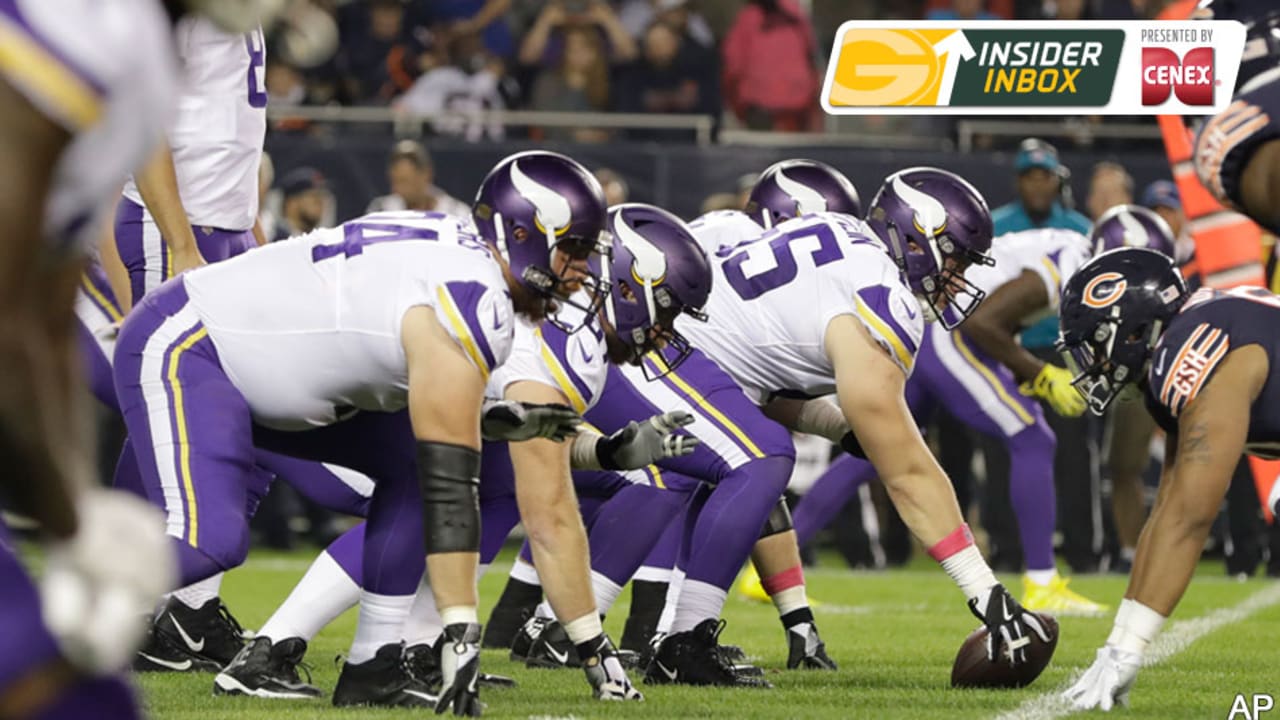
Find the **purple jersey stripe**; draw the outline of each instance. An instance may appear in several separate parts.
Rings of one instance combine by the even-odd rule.
[[[580,394],[585,404],[589,406],[594,403],[594,395],[592,389],[580,376],[575,370],[575,366],[569,355],[569,336],[562,329],[549,322],[542,325],[542,337],[544,342]],[[595,358],[585,358],[581,361],[590,362]],[[585,328],[580,332],[590,332]]]
[[[918,346],[913,337],[898,321],[889,305],[890,301],[890,289],[884,286],[877,285],[859,289],[858,295],[869,309],[888,326],[910,355],[914,357],[918,352]],[[919,312],[917,308],[906,308],[908,313]]]
[[[493,307],[489,317],[480,317],[480,302],[488,290],[484,284],[474,281],[456,281],[447,283],[443,286],[452,299],[461,317],[482,355],[488,370],[492,371],[497,363],[487,338],[486,327],[496,331],[502,328],[501,318],[497,306]]]
[[[17,0],[0,0],[0,16],[8,20],[22,30],[31,39],[68,69],[100,96],[106,96],[106,87],[96,78],[49,41],[35,28],[24,17],[17,4]]]

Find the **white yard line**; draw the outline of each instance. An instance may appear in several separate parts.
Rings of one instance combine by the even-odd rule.
[[[1167,630],[1160,634],[1148,650],[1142,666],[1147,667],[1159,664],[1180,653],[1197,640],[1223,627],[1243,620],[1258,611],[1280,603],[1280,584],[1271,584],[1233,607],[1219,609],[1199,617],[1172,623]],[[1063,699],[1061,692],[1072,685],[1083,672],[1080,668],[1060,687],[1032,698],[1013,710],[995,716],[994,720],[1052,720],[1066,716],[1074,712],[1069,702]]]

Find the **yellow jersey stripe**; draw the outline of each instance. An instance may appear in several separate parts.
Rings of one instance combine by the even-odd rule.
[[[586,411],[587,403],[570,378],[558,359],[543,340],[540,328],[536,329],[541,355],[545,365],[556,381],[560,389],[569,401],[572,408],[580,414]]]
[[[464,350],[481,373],[483,378],[487,382],[489,378],[490,371],[467,325],[463,319],[452,297],[444,285],[440,285],[437,293],[441,306],[453,330]]]
[[[0,17],[0,71],[17,86],[39,97],[48,106],[41,109],[55,113],[75,130],[82,130],[98,121],[103,113],[102,100],[97,91],[53,55],[8,20]]]
[[[110,302],[102,292],[86,277],[82,275],[81,280],[82,287],[86,293],[101,310],[106,313],[113,322],[118,322],[122,320],[122,315],[114,303]]]
[[[966,361],[981,374],[1003,403],[1007,406],[1027,425],[1033,425],[1035,420],[1019,403],[1006,392],[1003,385],[990,369],[978,360],[966,344],[961,333],[953,330],[950,334],[957,348]]]
[[[678,387],[682,392],[736,438],[747,451],[756,458],[762,458],[767,457],[750,438],[745,432],[705,399],[702,395],[671,370],[662,356],[656,352],[651,352],[650,357],[667,373],[665,377]]]
[[[667,489],[667,488],[662,478],[661,471],[657,465],[648,465],[645,469],[651,476],[656,486],[661,489]]]
[[[860,297],[855,296],[857,314],[862,320],[879,334],[888,342],[900,364],[909,372],[913,369],[915,357],[890,326],[869,309]]]
[[[193,547],[197,547],[198,529],[198,518],[195,493],[192,478],[190,458],[190,446],[183,400],[183,392],[178,376],[178,367],[181,356],[197,342],[207,337],[207,329],[202,327],[173,349],[170,353],[167,377],[170,387],[174,411],[179,451],[179,469],[187,499],[187,524],[188,530],[187,543]]]
[[[1057,298],[1061,284],[1061,275],[1057,268],[1048,257],[1042,257],[1041,260],[1042,263],[1048,271],[1053,282],[1052,286],[1049,290],[1051,298]]]

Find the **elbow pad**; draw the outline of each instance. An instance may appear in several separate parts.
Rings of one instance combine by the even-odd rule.
[[[418,475],[423,505],[424,543],[426,554],[479,551],[481,534],[478,495],[481,455],[477,450],[467,447],[444,443],[422,441],[417,444]]]

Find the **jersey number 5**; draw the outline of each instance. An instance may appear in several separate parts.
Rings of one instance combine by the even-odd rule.
[[[758,241],[738,249],[722,264],[726,280],[743,300],[751,300],[794,280],[798,273],[797,252],[808,250],[816,268],[838,260],[844,257],[832,227],[824,222],[790,229],[784,233],[775,229],[766,234]]]

